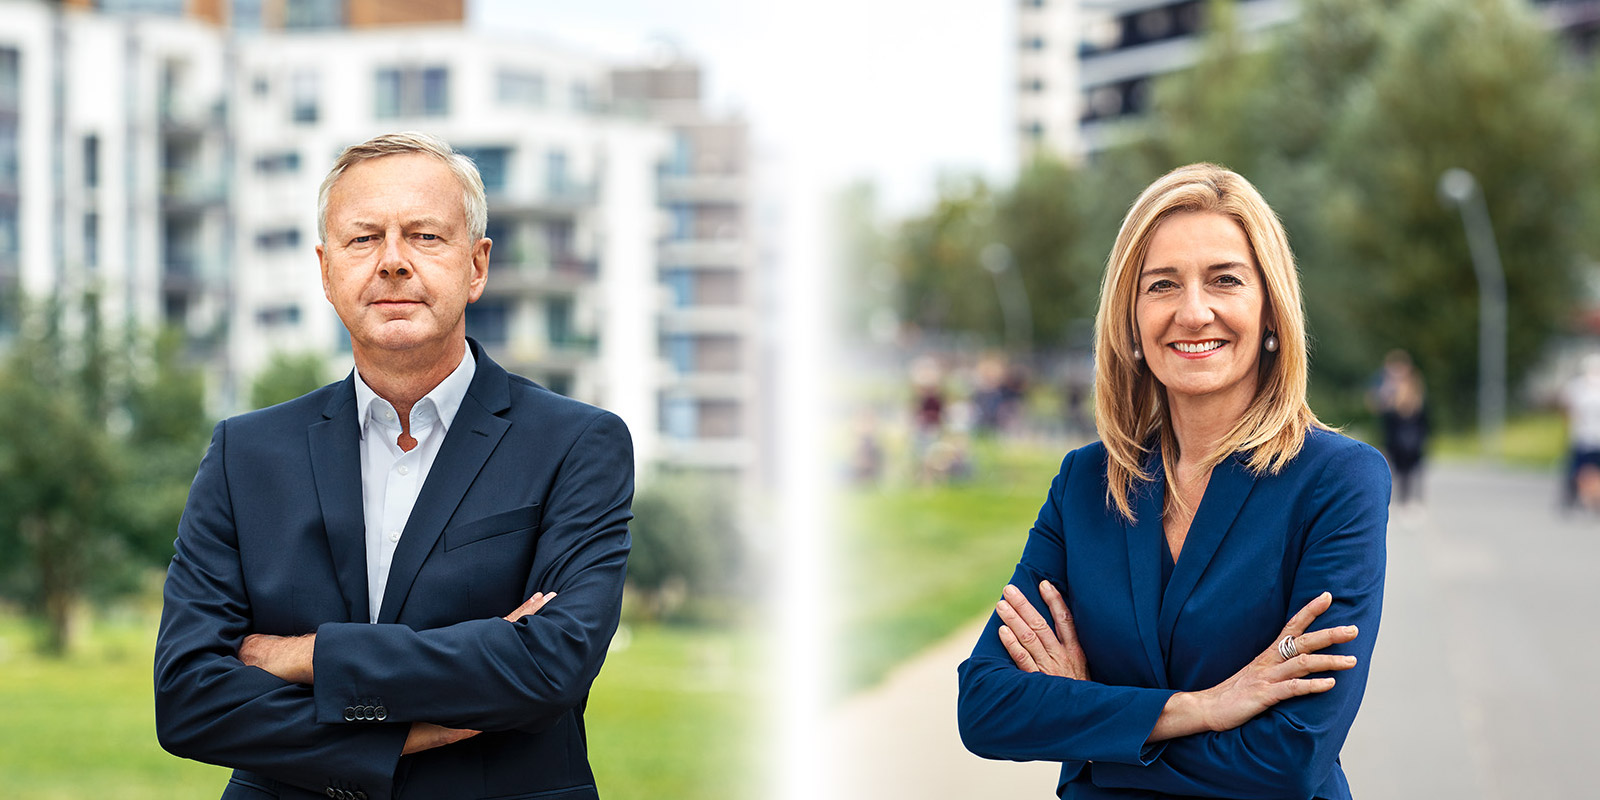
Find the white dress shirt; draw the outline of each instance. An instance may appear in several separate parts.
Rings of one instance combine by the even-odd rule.
[[[402,428],[395,408],[371,389],[356,370],[355,388],[361,439],[361,463],[369,600],[369,623],[377,621],[393,556],[419,493],[471,383],[477,366],[469,348],[456,369],[411,408],[409,431],[417,443],[408,453],[397,444]]]

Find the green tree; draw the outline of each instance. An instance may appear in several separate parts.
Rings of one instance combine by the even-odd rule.
[[[656,618],[673,617],[686,609],[694,611],[687,601],[727,595],[739,590],[742,573],[742,557],[730,488],[711,476],[688,473],[664,473],[655,476],[646,487],[637,492],[632,505],[634,518],[630,525],[632,544],[627,573],[630,586],[642,595],[645,614]]]
[[[275,352],[264,369],[258,374],[252,383],[250,396],[252,408],[263,408],[297,398],[324,385],[327,381],[328,365],[319,354],[309,352],[300,354]]]
[[[90,292],[72,309],[55,300],[38,307],[25,307],[20,332],[0,366],[0,418],[13,421],[12,430],[0,441],[0,562],[6,565],[0,590],[26,602],[44,621],[43,650],[54,655],[66,652],[73,643],[75,612],[86,598],[103,599],[135,586],[142,569],[166,563],[188,485],[204,443],[203,388],[199,373],[185,366],[174,334],[157,340],[132,333],[114,344],[101,328],[97,297]]]
[[[125,463],[107,426],[108,354],[99,335],[98,315],[91,297],[72,321],[80,324],[76,333],[64,325],[67,316],[57,303],[23,321],[23,334],[14,341],[0,377],[0,418],[11,422],[11,431],[0,439],[0,546],[13,570],[6,583],[44,617],[46,635],[43,645],[46,652],[60,655],[71,646],[75,610],[93,580],[119,565],[127,548],[116,528],[115,488],[125,473]]]
[[[1196,160],[1220,161],[1248,176],[1282,217],[1300,262],[1313,341],[1313,393],[1325,415],[1339,422],[1359,413],[1366,382],[1388,348],[1411,350],[1430,383],[1432,402],[1446,421],[1468,419],[1476,397],[1477,290],[1458,213],[1437,198],[1438,176],[1454,165],[1474,171],[1482,185],[1499,240],[1510,296],[1512,380],[1532,366],[1547,341],[1571,320],[1577,275],[1589,249],[1583,213],[1596,207],[1592,148],[1594,126],[1582,100],[1596,90],[1560,56],[1557,44],[1526,4],[1501,0],[1306,0],[1298,18],[1265,47],[1251,47],[1233,26],[1226,4],[1212,4],[1212,28],[1197,66],[1157,85],[1150,137],[1128,148],[1127,159],[1146,162],[1155,172]]]

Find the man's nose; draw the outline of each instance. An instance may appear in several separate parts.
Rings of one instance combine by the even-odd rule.
[[[394,236],[387,236],[384,241],[377,267],[381,277],[388,277],[402,278],[409,277],[413,271],[409,264],[407,254],[403,251],[402,238]]]

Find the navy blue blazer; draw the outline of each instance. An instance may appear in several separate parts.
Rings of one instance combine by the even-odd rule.
[[[1350,798],[1350,791],[1337,759],[1364,691],[1381,613],[1390,476],[1385,461],[1375,449],[1328,431],[1312,430],[1300,454],[1277,475],[1255,476],[1238,455],[1216,466],[1164,593],[1161,588],[1163,473],[1158,455],[1151,469],[1157,479],[1137,490],[1133,525],[1107,506],[1106,449],[1097,442],[1066,455],[1011,581],[1048,617],[1037,586],[1049,579],[1065,596],[1089,663],[1090,682],[1020,671],[997,639],[998,616],[993,614],[970,658],[959,667],[959,715],[962,738],[971,751],[988,758],[1063,762],[1057,794],[1064,798]],[[1226,680],[1273,643],[1288,618],[1324,590],[1333,593],[1334,605],[1313,624],[1313,630],[1352,623],[1361,628],[1357,640],[1322,652],[1356,655],[1359,666],[1337,674],[1335,689],[1282,702],[1235,730],[1190,735],[1151,745],[1145,743],[1168,698],[1177,691],[1204,690]]]
[[[155,662],[156,713],[159,741],[173,754],[235,768],[224,798],[593,798],[597,795],[587,758],[582,711],[618,622],[633,488],[632,446],[626,426],[613,414],[557,395],[498,366],[469,340],[477,371],[431,468],[395,552],[377,624],[369,624],[359,438],[353,376],[292,401],[220,422],[191,489],[168,574]],[[237,660],[238,646],[247,634],[299,635],[315,631],[314,686],[295,685]],[[414,720],[485,731],[475,738],[401,758],[401,747]],[[509,625],[502,618],[537,590],[560,595],[535,615]]]

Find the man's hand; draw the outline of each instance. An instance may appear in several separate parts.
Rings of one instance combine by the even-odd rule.
[[[425,722],[412,723],[401,755],[409,755],[434,748],[444,746],[476,736],[480,731],[468,729],[456,729]],[[524,617],[535,613],[557,595],[553,592],[546,594],[541,592],[535,594],[513,611],[502,618],[509,622],[515,622]]]
[[[284,680],[294,683],[309,685],[313,683],[313,661],[315,633],[296,637],[285,637],[261,634],[247,635],[241,644],[238,657],[245,665],[258,667]]]
[[[548,593],[537,592],[523,603],[519,607],[502,618],[510,622],[515,622],[525,616],[532,615],[558,595],[554,592]]]
[[[409,755],[426,750],[450,744],[478,735],[481,731],[466,729],[455,729],[424,722],[413,722],[402,751],[402,755]]]

